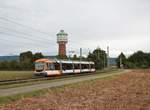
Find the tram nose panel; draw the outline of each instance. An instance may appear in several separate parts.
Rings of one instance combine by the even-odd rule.
[[[47,76],[47,72],[35,72],[35,75],[40,76]]]
[[[52,76],[57,75],[61,75],[61,72],[58,70],[53,70],[51,71],[45,71],[47,72],[47,76]]]

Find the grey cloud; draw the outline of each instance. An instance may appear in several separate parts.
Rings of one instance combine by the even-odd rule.
[[[42,52],[52,54],[57,54],[57,44],[54,46],[52,42],[56,42],[56,34],[60,29],[64,29],[69,34],[69,38],[68,49],[78,50],[81,46],[86,49],[84,50],[96,48],[98,46],[106,50],[106,46],[109,45],[111,50],[110,51],[111,56],[117,56],[121,50],[127,54],[134,52],[134,50],[142,49],[145,51],[150,50],[150,48],[147,46],[150,41],[150,0],[0,0],[0,11],[2,12],[0,15],[1,16],[14,18],[19,23],[27,25],[45,32],[49,34],[49,36],[41,34],[29,30],[0,20],[0,25],[10,28],[14,28],[20,31],[29,33],[34,34],[36,39],[38,35],[42,36],[43,38],[50,39],[49,47],[45,48],[48,44],[42,47],[38,47],[35,45],[31,45],[23,48],[35,50],[37,48],[41,49]],[[19,50],[17,46],[12,49],[12,47],[7,47],[8,49],[3,51],[3,44],[0,43],[1,55],[10,53],[10,50],[13,50],[19,53]],[[4,37],[1,35],[0,33],[0,37]],[[133,42],[129,39],[131,38]]]

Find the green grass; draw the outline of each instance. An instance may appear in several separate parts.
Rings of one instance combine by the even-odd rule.
[[[112,75],[105,77],[99,78],[92,80],[85,81],[72,84],[69,84],[57,87],[50,88],[41,90],[35,91],[32,92],[19,94],[5,97],[0,97],[0,104],[6,104],[10,102],[20,100],[25,98],[28,97],[40,96],[46,93],[50,90],[55,91],[64,91],[64,90],[66,87],[69,88],[67,87],[72,88],[77,88],[81,85],[90,83],[94,83],[98,80],[109,80],[115,78],[116,78],[121,74],[120,71],[121,73],[120,69],[119,71],[110,72],[110,71],[107,73],[103,73],[106,74],[114,73],[114,75]]]
[[[35,81],[20,83],[14,84],[4,85],[0,85],[0,89],[14,88],[17,87],[27,86],[36,84],[47,83],[53,82],[60,81],[68,79],[74,79],[80,77],[85,77],[83,76],[77,76],[75,77],[70,75],[69,77],[57,79],[47,80]],[[95,72],[100,74],[97,75],[101,74],[102,75],[111,73],[116,72],[123,71],[121,70],[116,69],[112,70],[103,70]]]
[[[33,77],[33,71],[0,71],[0,80],[4,80],[15,79],[24,78],[28,78]]]
[[[0,71],[0,80],[8,80],[15,79],[26,78],[30,78],[34,76],[34,75],[33,71]],[[108,70],[99,70],[101,71],[96,71],[99,72],[110,71]]]

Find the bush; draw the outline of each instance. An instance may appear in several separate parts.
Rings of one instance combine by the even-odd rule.
[[[126,68],[137,68],[137,66],[132,62],[126,62]]]

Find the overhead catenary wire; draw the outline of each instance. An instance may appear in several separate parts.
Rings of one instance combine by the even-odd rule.
[[[47,49],[49,44],[47,43],[46,42],[43,46],[43,44],[30,41],[31,42],[24,42],[24,40],[18,40],[20,41],[12,39],[0,38],[0,43],[2,40],[2,43],[6,43],[9,45],[15,45],[13,46],[17,45],[15,46],[19,45],[17,46],[23,46],[23,47],[27,45],[30,46],[39,46],[36,48],[42,47],[47,47]],[[0,32],[0,34],[4,35],[8,35],[7,36],[9,35],[14,36],[12,34],[6,33],[2,32],[4,33]],[[13,42],[11,43],[7,43],[8,42]],[[16,36],[16,35],[15,34],[15,36]],[[6,41],[7,42],[5,42],[5,41]],[[46,46],[46,45],[47,45],[48,46]],[[55,46],[55,45],[54,44],[54,46]]]
[[[25,34],[26,36],[30,36],[30,38],[25,38],[25,37],[23,34],[24,39],[30,41],[34,42],[32,43],[38,45],[41,45],[39,44],[35,41],[40,41],[42,44],[44,41],[44,44],[40,46],[44,47],[42,46],[47,44],[47,43],[51,44],[55,44],[50,46],[52,46],[56,45],[56,40],[51,40],[53,39],[50,40],[45,38],[48,38],[43,36],[51,36],[49,34],[49,33],[42,31],[38,29],[36,29],[32,27],[18,22],[18,20],[13,17],[4,16],[6,17],[4,17],[0,17],[0,19],[10,23],[13,23],[14,24],[30,30],[31,32],[31,30],[35,32],[34,33],[34,35],[36,31],[36,33],[40,33],[42,36],[43,37],[38,36],[38,38],[36,35],[36,38],[32,40],[31,41],[31,36],[34,37],[34,36],[30,34],[30,35]],[[69,45],[72,47],[77,47],[75,46],[80,45],[80,47],[87,47],[87,43],[85,43],[77,41],[70,41]],[[24,33],[17,32],[17,36],[18,34],[21,35],[19,38],[22,38],[22,34]],[[15,33],[15,37],[16,35],[16,31],[12,32]],[[20,43],[19,45],[24,45],[24,43],[22,44]]]
[[[33,28],[29,26],[26,26],[26,25],[8,19],[3,17],[0,17],[0,19],[5,20],[6,21],[17,25],[20,25],[21,27],[23,27],[23,28],[29,28],[30,30],[32,29],[33,30],[34,29],[34,31],[36,31],[36,32],[40,32]],[[27,35],[31,37],[32,36],[32,37],[35,37],[35,36],[32,35],[33,33],[32,34],[28,34],[29,33],[22,32],[12,29],[6,27],[3,27],[1,26],[1,28],[3,28],[3,29],[7,29],[7,30],[14,31],[14,32],[20,33],[20,34],[24,34]],[[39,36],[37,37],[37,35],[36,35],[36,39],[40,38],[40,40],[45,40],[46,41],[48,40],[48,41],[53,41],[51,39],[45,39],[45,37],[41,37]],[[47,36],[49,36],[47,32]],[[26,26],[26,27],[25,26]],[[31,29],[30,28],[31,28]],[[41,33],[41,32],[40,33]],[[43,35],[44,36],[44,35]]]
[[[36,39],[34,35],[31,35],[34,33],[31,34],[23,32],[21,32],[17,30],[12,29],[5,27],[0,27],[0,28],[8,30],[13,32],[14,34],[15,32],[15,35],[12,36],[16,36],[17,38],[18,36],[17,37],[16,34],[19,35],[17,34],[22,35],[18,37],[20,38],[24,38],[22,39],[28,40],[33,42],[37,42],[35,43],[37,45],[36,43],[39,42],[41,43],[45,43],[42,45],[38,44],[43,47],[43,45],[45,45],[48,43],[51,44],[55,44],[52,46],[56,45],[56,40],[51,40],[44,38],[46,37],[42,37],[38,36]],[[1,17],[0,18],[0,19],[10,23],[12,23],[16,25],[18,25],[24,28],[26,28],[38,33],[42,34],[43,36],[47,35],[45,36],[49,36],[49,33],[47,33],[37,29],[35,29],[32,27],[19,23],[13,20],[7,19],[9,18]],[[82,46],[85,47],[87,47],[87,44],[82,42],[75,41],[71,41],[71,43],[69,44],[73,45],[77,46],[75,45],[80,45],[81,48]],[[5,33],[8,35],[9,34],[10,37],[12,34],[8,33]],[[30,37],[25,37],[25,36],[29,36]],[[33,37],[35,38],[32,38]]]
[[[36,37],[31,35],[30,34],[18,31],[16,31],[16,30],[3,27],[0,27],[2,29],[4,29],[10,31],[6,33],[7,32],[0,32],[2,33],[6,34],[4,33],[11,35],[9,34],[12,33],[16,34],[14,35],[17,35],[13,37],[18,38],[23,39],[21,38],[28,40],[33,41],[31,42],[36,41],[46,43],[50,43],[54,44],[55,43],[50,41],[52,40],[47,40],[34,38]],[[20,35],[22,36],[17,36],[19,34]],[[30,37],[27,37],[28,36]],[[12,34],[12,35],[13,35],[13,34]]]
[[[13,19],[9,17],[8,16],[9,19],[8,19],[4,17],[0,17],[0,19],[5,20],[3,21],[8,21],[8,22],[16,24],[21,26],[25,28],[31,29],[36,32],[43,34],[45,34],[43,36],[45,35],[50,36],[49,33],[44,32],[38,29],[36,29],[32,27],[19,23],[15,21],[14,20],[15,20],[14,17],[13,20],[11,20],[10,19]],[[77,45],[75,44],[79,45],[79,44],[83,46],[84,46],[88,45],[82,42],[76,41],[71,41],[71,43]],[[44,39],[46,38],[44,37],[40,37],[43,39]],[[50,40],[55,42],[55,40],[51,40],[53,39]],[[48,40],[50,39],[45,39],[47,40]]]
[[[0,17],[0,19],[14,24],[16,24],[21,26],[25,28],[27,28],[33,31],[38,32],[38,33],[44,34],[44,35],[50,36],[49,33],[47,33],[40,30],[39,29],[36,29],[32,27],[24,24],[22,24],[15,21],[14,19],[13,20],[11,20],[12,18],[9,17],[8,18],[5,18],[5,17]],[[9,19],[8,19],[9,18]]]
[[[30,47],[28,46],[32,44],[29,43],[23,43],[19,41],[16,41],[12,43],[8,43],[12,40],[4,39],[0,38],[0,44],[1,44],[0,48],[3,48],[3,50],[9,50],[9,52],[14,53],[19,52],[23,52],[20,50],[28,51],[32,51],[33,49],[36,53],[36,51],[41,52],[42,50],[46,50],[49,49],[45,46],[41,48],[43,49],[39,49],[42,47],[38,44],[33,44],[33,45],[37,47]],[[16,50],[19,50],[15,52],[14,48],[19,48]],[[6,48],[6,46],[8,47],[12,47],[10,48]],[[52,49],[50,50],[54,52],[54,50]]]
[[[22,35],[22,36],[19,35],[19,36],[17,34],[14,35],[15,34],[7,33],[7,32],[0,32],[0,34],[7,35],[7,36],[11,36],[11,37],[14,36],[15,38],[17,38],[16,40],[18,40],[18,37],[20,39],[19,42],[22,42],[23,40],[22,39],[24,39],[25,40],[28,41],[28,44],[30,42],[31,44],[34,43],[34,44],[39,44],[40,46],[44,46],[44,45],[50,44],[50,42],[39,41],[41,40],[33,39],[33,38],[29,38],[28,39]],[[11,40],[11,39],[8,39],[8,40]],[[23,42],[24,44],[25,42]],[[6,38],[5,38],[6,39]],[[44,44],[44,45],[43,44]]]

